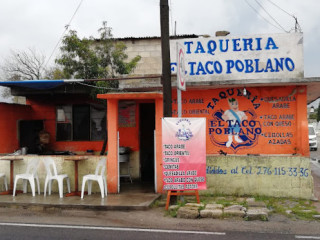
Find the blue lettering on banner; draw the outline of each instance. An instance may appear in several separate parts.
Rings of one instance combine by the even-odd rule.
[[[263,50],[262,46],[262,38],[237,38],[233,39],[221,39],[217,42],[214,40],[209,40],[206,45],[207,51],[205,49],[203,45],[200,41],[195,42],[193,41],[185,41],[184,44],[186,47],[186,54],[199,53],[204,53],[202,54],[208,53],[214,55],[216,50],[220,50],[221,53],[227,52],[230,49],[235,52],[242,51],[259,51]],[[272,37],[268,37],[265,45],[264,50],[272,50],[279,49]]]

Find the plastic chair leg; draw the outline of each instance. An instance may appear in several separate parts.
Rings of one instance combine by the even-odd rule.
[[[27,193],[27,180],[25,179],[23,179],[23,193]]]
[[[59,180],[58,181],[59,194],[60,198],[63,198],[63,179]]]
[[[97,180],[100,188],[101,193],[101,197],[104,198],[104,186],[102,178],[100,178]]]
[[[92,189],[92,180],[89,179],[88,182],[88,195],[91,195]]]
[[[86,180],[85,177],[82,182],[81,195],[81,199],[85,198],[84,197],[84,192]]]
[[[13,196],[15,196],[16,191],[16,187],[18,179],[17,176],[15,179],[13,192]]]
[[[37,186],[38,190],[38,194],[40,195],[40,186],[39,179],[40,178],[36,177]]]
[[[32,177],[28,179],[30,183],[32,194],[33,198],[35,195],[35,182],[33,177]]]
[[[104,177],[103,182],[104,180],[104,186],[105,196],[107,196],[107,188],[106,179]]]
[[[52,185],[53,180],[51,178],[48,182],[49,186],[48,187],[48,195],[51,195]]]
[[[47,190],[47,186],[49,181],[47,177],[45,180],[44,189],[44,196],[46,196]]]

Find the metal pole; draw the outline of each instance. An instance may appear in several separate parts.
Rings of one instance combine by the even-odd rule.
[[[178,109],[178,117],[181,118],[182,116],[182,111],[181,96],[181,90],[179,89],[177,89],[177,95]]]
[[[178,114],[178,118],[181,118],[182,116],[182,111],[181,94],[181,89],[179,87],[179,83],[178,83],[180,79],[181,76],[179,75],[181,74],[179,70],[180,69],[177,69],[177,98]],[[177,59],[177,63],[179,63],[179,54],[178,41],[176,44]],[[177,64],[178,67],[177,68],[179,68],[179,64]]]
[[[171,77],[170,60],[170,56],[169,33],[169,11],[168,0],[160,0],[160,16],[161,34],[161,38],[162,60],[162,73],[163,95],[163,116],[166,117],[172,117],[172,94]]]

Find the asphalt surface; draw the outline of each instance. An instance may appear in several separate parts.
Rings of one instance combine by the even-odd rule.
[[[192,231],[171,230],[155,229],[123,228],[101,227],[92,227],[68,225],[54,225],[32,224],[0,224],[1,239],[28,239],[26,240],[48,239],[52,240],[59,239],[77,240],[88,239],[140,239],[166,240],[168,239],[187,240],[207,240],[211,239],[224,240],[238,240],[259,239],[263,240],[276,239],[320,239],[318,236],[306,235],[298,235],[282,233],[275,233],[271,232],[267,233],[255,232],[226,232]]]

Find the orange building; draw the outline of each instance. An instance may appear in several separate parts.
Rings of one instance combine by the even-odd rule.
[[[290,78],[282,77],[269,77],[268,73],[263,73],[259,79],[251,76],[234,80],[225,76],[212,76],[211,80],[201,78],[201,74],[207,76],[215,65],[219,71],[218,64],[201,58],[194,64],[188,64],[196,78],[187,83],[187,91],[182,92],[182,117],[206,117],[207,192],[239,195],[252,194],[309,198],[313,197],[313,182],[309,162],[307,104],[318,97],[320,79],[299,77],[301,68],[297,65],[297,74],[291,67],[301,59],[299,53],[298,60],[290,56],[283,58],[283,64],[287,64],[287,69],[283,69],[290,72]],[[0,130],[2,134],[0,141],[0,154],[10,153],[26,145],[30,152],[37,153],[36,133],[43,129],[50,133],[50,143],[42,154],[87,154],[93,152],[98,155],[102,152],[107,138],[106,154],[108,155],[107,168],[108,192],[113,193],[121,192],[119,188],[121,176],[128,176],[122,171],[129,170],[130,178],[146,187],[151,185],[155,192],[163,192],[162,175],[162,151],[161,120],[163,116],[163,99],[160,77],[149,79],[145,77],[120,81],[120,86],[128,92],[100,94],[96,97],[101,101],[92,100],[88,95],[88,89],[71,81],[59,82],[54,86],[40,90],[21,88],[21,83],[1,83],[1,85],[10,86],[13,94],[27,97],[27,104],[23,106],[14,104],[0,104],[1,115],[0,122]],[[130,147],[129,169],[120,169],[120,158],[121,152],[119,147]],[[279,49],[284,40],[268,37],[265,45],[266,51]],[[241,63],[250,64],[249,59],[234,60],[234,67],[226,60],[230,71],[241,71]],[[172,98],[173,116],[177,117],[177,94],[173,83]],[[193,51],[201,53],[203,46],[210,46],[199,41]],[[185,39],[187,51],[193,52],[191,41]],[[43,87],[56,81],[38,81]],[[256,36],[257,47],[259,51],[260,38]],[[262,59],[256,69],[261,70]],[[237,37],[234,43],[237,51]]]

